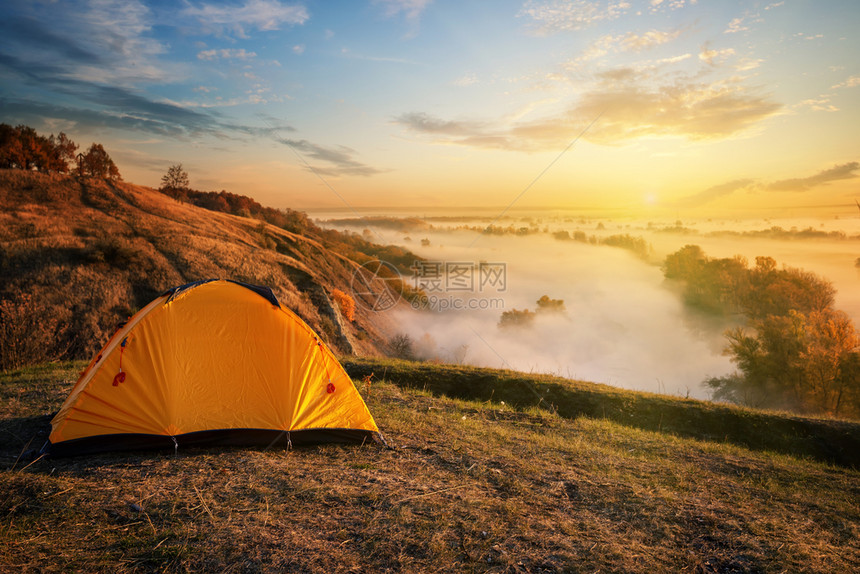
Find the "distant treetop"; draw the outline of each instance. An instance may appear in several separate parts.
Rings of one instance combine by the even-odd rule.
[[[183,170],[181,163],[169,167],[166,173],[161,180],[162,182],[161,191],[183,191],[189,189],[189,177],[187,172]]]
[[[44,172],[69,173],[69,164],[74,158],[78,146],[73,142],[62,132],[57,136],[52,135],[47,137],[39,135],[33,128],[23,125],[13,126],[3,123],[0,127],[0,168],[9,169],[20,169]]]
[[[47,137],[40,135],[32,128],[22,124],[15,127],[4,123],[0,127],[0,169],[18,169],[48,173],[69,173],[76,169],[81,176],[96,177],[117,180],[121,179],[118,169],[101,144],[93,143],[86,153],[75,155],[78,147],[64,132]]]

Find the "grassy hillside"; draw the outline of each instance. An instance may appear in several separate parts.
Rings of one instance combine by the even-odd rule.
[[[51,365],[0,375],[0,571],[31,572],[89,571],[344,572],[850,572],[860,561],[860,473],[853,469],[654,430],[646,430],[597,416],[565,416],[559,386],[552,408],[515,408],[499,395],[508,387],[525,386],[524,377],[494,371],[388,362],[360,364],[376,376],[357,384],[392,448],[323,446],[281,451],[258,449],[181,450],[177,453],[131,453],[29,462],[16,460],[21,451],[44,440],[48,413],[58,408],[76,377],[81,363]],[[433,373],[448,385],[483,378],[494,399],[464,400],[429,393],[413,386],[433,388]],[[607,388],[570,383],[565,392],[591,391],[593,404],[616,401]],[[532,379],[538,394],[551,381]],[[623,415],[635,425],[639,415],[634,408]],[[637,402],[650,400],[648,395],[629,393]]]
[[[587,417],[612,420],[633,427],[700,439],[731,443],[753,449],[785,453],[860,469],[860,423],[841,420],[802,417],[786,413],[750,409],[724,404],[621,389],[612,386],[572,380],[550,375],[531,374],[458,365],[444,365],[383,359],[349,357],[342,362],[353,380],[362,380],[370,375],[391,381],[401,386],[467,400],[500,401],[520,409],[533,407],[548,411],[568,419]]]
[[[37,347],[30,350],[42,360],[61,357],[88,358],[107,340],[116,325],[168,288],[203,278],[228,278],[271,287],[283,303],[295,311],[340,352],[376,353],[387,338],[385,319],[358,306],[355,322],[345,321],[330,298],[334,288],[349,293],[355,267],[373,257],[355,250],[345,237],[310,226],[301,235],[254,218],[221,213],[177,201],[151,189],[127,183],[0,169],[0,301],[6,300],[22,318],[12,322],[22,323],[21,338]]]

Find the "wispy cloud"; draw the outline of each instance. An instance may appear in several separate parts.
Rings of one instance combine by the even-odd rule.
[[[148,96],[141,86],[168,82],[175,70],[171,64],[160,60],[165,47],[148,36],[151,29],[149,9],[137,2],[94,1],[74,6],[62,4],[51,7],[53,27],[49,33],[39,22],[45,19],[44,6],[36,3],[19,6],[20,10],[8,12],[1,25],[9,30],[18,29],[25,33],[9,33],[5,50],[0,56],[0,77],[37,89],[42,98],[29,98],[21,93],[3,98],[3,113],[28,118],[52,118],[73,122],[89,128],[108,127],[119,129],[136,129],[158,134],[187,135],[194,133],[220,134],[225,125],[216,118],[170,102]]]
[[[689,4],[694,6],[698,0],[649,0],[649,10],[651,13],[655,13],[668,10],[676,10],[684,7]]]
[[[771,191],[793,191],[797,192],[808,191],[814,188],[836,181],[858,178],[857,172],[860,168],[860,162],[856,161],[838,165],[831,168],[821,171],[809,177],[780,180],[770,184],[765,188]]]
[[[781,105],[746,88],[739,80],[734,78],[711,83],[687,79],[650,87],[623,77],[608,76],[596,89],[585,95],[573,111],[574,116],[591,116],[604,109],[607,113],[590,136],[593,140],[610,143],[641,137],[680,137],[692,140],[724,139],[735,135],[780,111]]]
[[[641,34],[630,32],[624,35],[618,37],[618,43],[620,47],[620,51],[632,51],[637,52],[667,43],[679,37],[682,30],[676,30],[667,32],[658,30],[650,30]]]
[[[780,111],[781,105],[746,88],[738,78],[710,83],[687,78],[652,85],[656,78],[646,81],[631,68],[619,68],[602,73],[600,81],[560,113],[539,120],[512,123],[503,121],[445,120],[420,112],[404,113],[394,120],[412,131],[430,136],[437,142],[487,148],[526,151],[556,149],[592,119],[603,113],[600,120],[587,134],[584,139],[611,146],[642,137],[677,137],[693,140],[723,139],[734,136]]]
[[[825,94],[815,98],[811,98],[803,100],[799,103],[797,107],[807,107],[814,111],[835,112],[839,111],[839,108],[832,104],[831,101],[830,96]]]
[[[403,14],[409,20],[415,20],[419,19],[425,9],[431,4],[433,0],[374,0],[372,4],[381,6],[386,17],[392,17]]]
[[[454,80],[452,84],[456,86],[464,87],[476,84],[479,82],[477,75],[473,73],[467,73]]]
[[[519,17],[531,19],[526,26],[530,32],[540,36],[546,36],[562,32],[582,30],[597,24],[616,20],[630,14],[640,15],[642,10],[633,6],[634,2],[622,0],[527,0],[518,14]],[[654,13],[678,10],[690,4],[696,4],[697,0],[649,0],[646,11]]]
[[[197,58],[201,60],[233,59],[242,60],[247,60],[255,58],[258,55],[254,52],[248,52],[244,49],[221,49],[219,50],[213,49],[201,51],[197,54]]]
[[[713,186],[702,191],[679,199],[671,203],[671,207],[685,207],[690,208],[703,206],[721,198],[724,198],[736,193],[745,191],[750,192],[761,190],[779,192],[805,192],[822,185],[836,181],[857,178],[860,167],[860,162],[851,162],[837,165],[832,168],[820,171],[810,177],[780,180],[767,184],[752,178],[738,179]]]
[[[411,112],[403,114],[396,118],[396,122],[404,125],[416,131],[429,134],[460,137],[468,137],[483,132],[491,126],[485,122],[444,120],[434,117],[422,112]]]
[[[745,18],[739,17],[731,20],[728,25],[724,33],[727,34],[732,34],[744,31],[748,31],[749,27],[744,22]]]
[[[111,130],[153,134],[180,140],[269,140],[288,144],[318,164],[313,170],[326,175],[373,175],[381,171],[357,160],[355,150],[342,146],[326,147],[305,139],[285,140],[282,134],[295,131],[291,126],[261,127],[230,118],[214,109],[240,102],[235,99],[219,99],[211,106],[175,102],[152,94],[153,86],[164,86],[183,77],[171,62],[160,59],[167,49],[150,37],[152,13],[137,1],[92,0],[76,6],[61,4],[53,7],[56,24],[49,31],[42,23],[45,19],[41,4],[23,4],[20,10],[10,10],[0,22],[0,32],[5,39],[5,48],[0,54],[0,78],[36,88],[44,97],[28,98],[21,94],[0,94],[0,106],[3,116],[36,126],[46,122],[61,123],[71,131]],[[290,6],[271,0],[248,0],[237,6],[229,7],[218,4],[192,4],[183,9],[184,18],[193,17],[210,30],[220,27],[236,32],[253,29],[272,30],[286,24],[301,24],[308,19],[307,11],[301,5]],[[256,53],[245,49],[204,49],[196,54],[201,61],[229,60],[246,61],[256,58]],[[250,86],[240,101],[248,103],[262,102],[265,90],[252,71],[245,71]],[[201,86],[195,89],[198,93],[212,92],[213,87]]]
[[[723,197],[726,197],[740,190],[748,189],[755,184],[755,180],[751,179],[739,179],[716,185],[697,193],[680,199],[672,204],[676,207],[699,207]]]
[[[633,32],[617,35],[605,35],[599,38],[594,42],[577,58],[572,63],[576,65],[600,58],[611,53],[638,52],[668,43],[678,38],[681,34],[681,29],[670,31],[650,30],[640,34]]]
[[[406,23],[406,30],[403,36],[406,40],[418,36],[420,29],[420,24],[422,15],[426,8],[431,4],[433,0],[373,0],[373,4],[381,7],[386,18],[393,18],[402,15]]]
[[[689,59],[693,57],[690,53],[685,53],[677,56],[673,56],[661,59],[654,62],[654,64],[658,65],[665,64],[673,64],[681,62]]]
[[[735,66],[735,70],[740,72],[749,71],[758,68],[765,61],[761,59],[749,58],[741,58]]]
[[[527,27],[534,34],[544,36],[566,31],[574,31],[586,28],[599,22],[615,20],[625,14],[631,7],[631,3],[624,0],[611,0],[607,1],[593,0],[576,0],[572,1],[562,0],[548,0],[541,1],[529,0],[524,5],[518,16],[532,19]]]
[[[860,76],[851,76],[844,81],[832,86],[832,89],[838,89],[849,88],[853,87],[860,86]]]
[[[306,164],[309,170],[319,175],[332,176],[342,176],[346,175],[361,176],[370,176],[375,175],[384,171],[362,163],[355,159],[356,151],[345,146],[326,147],[301,139],[278,138],[278,142],[287,146],[302,157],[307,157],[311,159],[329,165],[317,165]]]
[[[706,44],[701,50],[699,54],[699,60],[709,65],[715,65],[715,63],[731,56],[735,55],[735,51],[733,48],[713,49]]]
[[[370,56],[356,53],[347,48],[343,48],[341,51],[341,55],[346,58],[374,62],[384,62],[402,64],[414,64],[415,62],[399,57],[383,56]]]
[[[38,3],[22,4],[10,7],[0,22],[0,30],[6,41],[3,51],[10,58],[32,67],[37,71],[54,67],[56,75],[75,80],[97,81],[129,86],[141,81],[163,81],[175,72],[175,67],[158,60],[167,51],[160,42],[151,37],[150,10],[138,1],[91,0],[77,5],[62,4],[47,6]]]
[[[36,125],[45,118],[60,118],[73,124],[77,129],[100,130],[106,129],[131,130],[141,133],[148,133],[182,139],[190,136],[207,135],[223,138],[234,132],[248,133],[250,129],[226,124],[209,114],[170,104],[150,101],[128,93],[99,94],[90,93],[102,107],[85,107],[68,104],[52,104],[21,100],[0,98],[0,105],[5,113],[31,125]]]
[[[201,26],[204,33],[222,34],[229,31],[245,39],[249,29],[268,31],[278,30],[282,25],[303,25],[310,17],[306,7],[300,4],[285,4],[276,0],[246,0],[242,5],[226,5],[218,3],[202,3],[190,4],[183,10],[183,14],[196,20]]]
[[[200,134],[223,135],[224,131],[235,130],[217,118],[165,100],[152,98],[135,86],[143,80],[126,78],[127,82],[105,83],[92,77],[109,79],[112,72],[108,70],[101,76],[97,71],[110,66],[110,60],[91,70],[89,60],[82,70],[76,61],[67,59],[35,58],[24,50],[23,55],[0,54],[0,74],[28,85],[38,86],[42,93],[52,93],[51,99],[63,102],[55,104],[19,96],[3,98],[3,110],[6,115],[20,115],[29,118],[49,117],[65,119],[89,128],[108,127],[119,129],[134,129],[162,135],[168,134],[179,137]]]
[[[33,53],[48,56],[56,54],[63,54],[67,59],[80,64],[99,64],[102,60],[102,56],[92,50],[79,44],[71,38],[48,29],[39,20],[26,16],[0,18],[0,33],[7,41],[19,46],[25,45],[29,46]],[[38,38],[38,42],[33,42],[34,38]]]

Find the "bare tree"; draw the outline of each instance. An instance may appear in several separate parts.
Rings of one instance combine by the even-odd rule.
[[[182,169],[182,163],[170,166],[167,172],[162,178],[162,185],[161,189],[164,191],[183,191],[189,189],[189,177],[187,172]]]
[[[411,337],[407,334],[401,333],[394,336],[389,342],[391,353],[394,357],[404,359],[412,359],[414,356]]]

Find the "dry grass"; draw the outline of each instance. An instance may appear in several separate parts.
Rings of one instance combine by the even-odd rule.
[[[354,380],[360,380],[371,374],[380,375],[400,386],[428,391],[440,395],[478,401],[503,401],[519,409],[539,407],[569,419],[584,417],[607,419],[628,426],[693,438],[730,443],[759,450],[779,452],[860,469],[860,421],[805,417],[783,412],[760,410],[721,403],[621,389],[612,386],[568,379],[546,374],[529,374],[515,371],[366,357],[348,357],[343,359],[343,365]]]
[[[46,418],[43,412],[57,408],[75,376],[75,363],[0,375],[2,454],[0,485],[0,571],[433,572],[661,572],[842,572],[856,570],[860,557],[860,474],[854,470],[626,427],[606,420],[568,419],[535,408],[519,412],[502,403],[461,401],[394,386],[389,382],[358,383],[392,448],[323,446],[285,452],[248,449],[140,453],[38,461],[27,467],[15,458]]]
[[[37,343],[46,349],[38,362],[54,359],[59,348],[65,358],[90,358],[113,333],[115,325],[168,289],[192,281],[211,278],[226,278],[268,286],[324,338],[328,332],[341,334],[326,341],[343,352],[374,353],[387,339],[366,311],[357,312],[355,324],[345,321],[334,328],[329,327],[339,316],[327,294],[336,289],[348,291],[356,263],[324,247],[318,240],[295,234],[254,219],[214,212],[178,202],[153,190],[140,186],[13,170],[0,170],[0,300],[18,301],[21,293],[30,295],[34,303],[24,314],[26,320],[55,320],[66,335]],[[0,369],[18,367],[18,358],[5,360],[0,346]],[[302,298],[307,292],[319,296]]]

